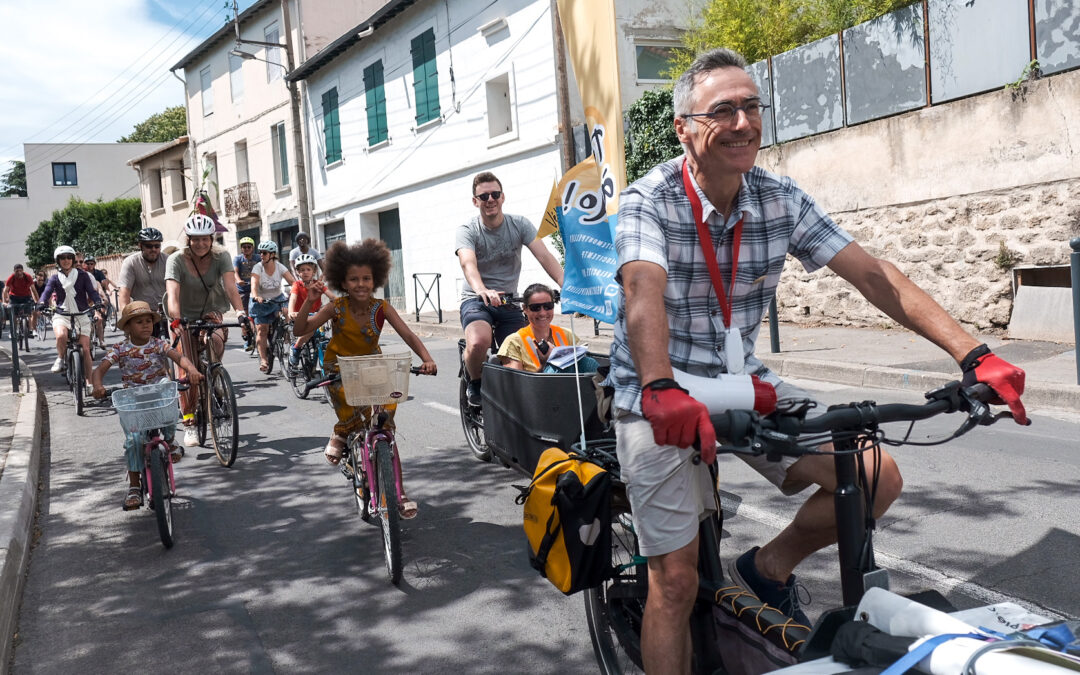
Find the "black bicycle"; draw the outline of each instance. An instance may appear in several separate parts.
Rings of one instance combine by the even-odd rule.
[[[881,445],[904,445],[909,439],[889,439],[880,425],[891,422],[916,422],[944,413],[965,412],[966,420],[951,436],[935,443],[945,443],[975,428],[1012,416],[1009,412],[993,413],[985,403],[994,394],[982,383],[968,388],[956,381],[926,394],[925,405],[877,404],[872,401],[833,406],[820,417],[806,418],[811,402],[787,402],[784,409],[765,418],[747,411],[728,411],[712,418],[718,437],[728,440],[717,453],[764,455],[777,460],[783,456],[827,454],[818,447],[832,440],[837,482],[835,498],[844,607],[826,612],[813,629],[800,625],[740,587],[725,581],[719,551],[722,516],[718,498],[715,515],[702,521],[699,530],[699,588],[691,619],[694,673],[726,673],[721,645],[732,637],[721,635],[713,612],[716,608],[797,660],[821,657],[820,645],[828,645],[837,626],[852,615],[866,588],[881,585],[888,572],[875,566],[872,533],[874,484],[863,485],[860,453],[878,451]],[[629,506],[622,486],[617,486],[612,503],[612,578],[598,587],[585,591],[585,609],[596,658],[602,673],[617,674],[643,672],[640,643],[641,626],[648,589],[646,559],[640,555]],[[582,453],[619,475],[612,445],[590,447]],[[710,468],[715,481],[715,464]]]
[[[306,399],[311,389],[306,383],[326,375],[323,366],[323,359],[326,347],[329,343],[329,339],[321,327],[316,329],[309,340],[300,348],[297,365],[288,367],[288,377],[292,391],[297,398]]]
[[[199,383],[194,414],[199,446],[204,445],[209,430],[219,463],[230,468],[236,460],[238,446],[238,416],[235,391],[229,374],[214,352],[211,342],[212,332],[232,327],[242,327],[243,323],[217,323],[200,320],[183,322],[190,335],[195,354],[189,356],[203,376],[203,380]]]
[[[270,325],[267,337],[267,375],[274,372],[275,358],[282,377],[288,378],[288,357],[292,341],[292,334],[289,323],[283,315],[281,310],[285,304],[271,300],[265,300],[264,302],[276,304],[278,308]]]
[[[10,310],[9,315],[11,319],[11,327],[12,333],[15,338],[18,348],[26,352],[30,352],[30,337],[34,332],[30,324],[30,317],[32,313],[33,306],[29,304],[12,302],[9,306]]]
[[[80,331],[78,317],[83,315],[92,317],[101,307],[92,305],[85,310],[78,312],[69,313],[60,308],[44,309],[42,313],[53,313],[69,317],[71,321],[71,329],[69,330],[64,357],[65,371],[65,378],[72,394],[77,416],[81,416],[84,408],[84,400],[86,393],[86,369],[92,367],[92,363],[84,364],[84,356],[80,343]]]

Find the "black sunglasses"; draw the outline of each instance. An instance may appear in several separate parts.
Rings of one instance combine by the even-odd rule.
[[[546,302],[544,303],[532,303],[527,305],[528,309],[533,312],[538,312],[542,310],[549,310],[549,311],[554,309],[554,302]]]
[[[75,260],[75,256],[68,254],[62,254],[56,257],[58,258],[56,259],[61,260],[67,259],[70,260]]]
[[[159,243],[154,244],[146,243],[142,243],[141,246],[146,249],[159,249],[163,246]]]
[[[502,191],[492,191],[475,195],[475,198],[479,199],[482,202],[486,202],[490,199],[498,200],[503,195]]]

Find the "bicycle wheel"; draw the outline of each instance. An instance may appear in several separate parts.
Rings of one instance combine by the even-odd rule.
[[[491,462],[491,453],[487,445],[484,433],[482,412],[480,408],[469,405],[467,398],[467,384],[465,379],[461,377],[459,391],[459,409],[462,426],[466,439],[472,453],[479,461]]]
[[[601,672],[610,675],[621,675],[629,673],[643,673],[640,639],[643,615],[648,587],[645,561],[640,556],[629,510],[626,506],[612,505],[612,564],[618,571],[615,577],[594,588],[585,590],[584,597],[586,616],[595,656]]]
[[[29,318],[24,316],[20,318],[18,323],[19,327],[19,340],[20,346],[23,350],[28,352],[30,349],[30,337],[31,331],[29,325]]]
[[[219,364],[214,364],[207,385],[207,396],[206,407],[216,454],[221,464],[230,468],[236,460],[238,442],[238,417],[234,389],[228,372]]]
[[[279,329],[277,322],[273,322],[270,326],[267,337],[267,347],[266,351],[267,355],[267,375],[273,374],[274,363],[277,353],[276,342]]]
[[[84,383],[82,360],[82,354],[78,351],[74,351],[69,354],[68,361],[68,372],[69,384],[73,397],[77,416],[81,416],[83,412],[83,399],[85,390]]]
[[[289,364],[288,360],[290,343],[287,339],[287,329],[282,325],[278,330],[276,335],[276,339],[272,346],[278,362],[279,371],[282,377],[288,378],[289,374],[288,372]],[[272,368],[267,372],[272,372]]]
[[[44,342],[47,337],[48,324],[44,316],[39,316],[36,327],[37,340]]]
[[[363,469],[360,447],[360,442],[355,442],[349,449],[349,453],[347,458],[348,466],[351,476],[351,487],[358,515],[366,522],[370,522],[371,518],[368,496],[369,492],[367,477]]]
[[[380,525],[382,530],[386,567],[391,583],[396,585],[400,582],[402,571],[402,554],[400,536],[400,518],[398,510],[396,484],[394,475],[392,451],[389,444],[384,439],[376,442],[373,451],[375,459],[375,476],[372,484],[377,491],[376,496]]]
[[[195,413],[195,424],[197,433],[197,437],[199,446],[205,446],[208,434],[208,415],[206,401],[207,400],[206,393],[208,385],[205,380],[200,386],[199,395],[195,403],[196,408]]]
[[[304,386],[308,381],[314,377],[314,370],[309,350],[306,345],[301,352],[299,361],[297,366],[293,367],[290,366],[288,372],[288,378],[292,391],[297,398],[304,399],[308,398],[308,392],[306,392]]]
[[[150,482],[149,486],[151,507],[154,511],[162,544],[168,549],[173,546],[173,523],[171,509],[170,485],[168,471],[168,446],[159,441],[150,450]]]

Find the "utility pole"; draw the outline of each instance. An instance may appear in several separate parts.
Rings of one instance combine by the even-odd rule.
[[[554,55],[556,67],[556,91],[559,129],[562,140],[561,152],[563,173],[567,172],[574,164],[575,155],[574,151],[575,141],[571,124],[565,42],[562,31],[558,8],[557,0],[550,0],[552,22]]]
[[[300,111],[300,97],[298,84],[284,77],[290,98],[290,106],[294,152],[294,171],[296,178],[299,231],[312,235],[309,215],[307,178]],[[243,39],[240,35],[237,4],[235,0],[233,4],[236,39],[237,44],[246,44],[284,49],[286,58],[286,75],[294,69],[292,36],[287,1],[281,0],[285,38],[285,44]]]

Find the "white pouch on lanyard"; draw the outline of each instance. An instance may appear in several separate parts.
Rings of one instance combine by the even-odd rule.
[[[727,370],[728,374],[742,374],[745,364],[743,347],[741,333],[737,327],[730,327],[726,330],[724,347]]]

